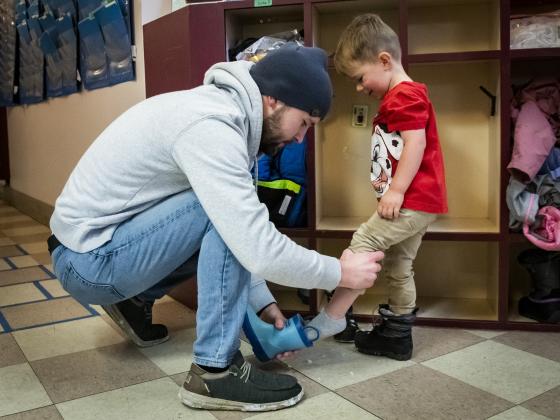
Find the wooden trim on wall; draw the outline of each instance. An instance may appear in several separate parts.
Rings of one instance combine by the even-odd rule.
[[[15,190],[7,185],[3,190],[4,200],[10,205],[14,207],[21,212],[29,216],[44,225],[49,226],[50,218],[54,210],[53,206],[37,199]]]

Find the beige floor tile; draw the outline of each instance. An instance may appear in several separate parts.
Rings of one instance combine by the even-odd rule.
[[[0,258],[0,271],[9,270],[13,269],[12,268],[4,259]]]
[[[31,255],[39,264],[44,265],[48,264],[52,264],[52,260],[51,255],[47,252],[43,253],[36,253]]]
[[[15,243],[13,240],[7,237],[0,237],[0,247],[11,245],[14,245]]]
[[[2,420],[63,420],[60,414],[54,405],[40,408],[11,415],[6,417],[2,417]]]
[[[170,298],[169,299],[155,305],[153,309],[153,323],[161,323],[167,326],[170,331],[174,331],[194,327],[196,322],[196,313],[182,304]]]
[[[490,339],[504,334],[506,333],[506,331],[488,330],[468,329],[470,330],[463,330],[476,335],[486,339]]]
[[[0,334],[0,368],[26,362],[25,356],[22,352],[17,343],[13,338],[11,334],[7,333],[8,334]]]
[[[17,331],[12,334],[29,361],[33,361],[42,359],[116,344],[124,341],[122,337],[118,334],[104,321],[99,317],[93,317],[80,320],[46,326],[27,330]]]
[[[441,419],[483,419],[510,408],[512,404],[500,398],[420,365],[415,365],[382,376],[348,386],[338,390],[339,394],[368,411],[386,420]]]
[[[9,237],[18,236],[29,235],[41,233],[50,233],[50,229],[45,226],[37,224],[36,226],[26,227],[11,228],[5,229],[0,229],[5,235]]]
[[[4,331],[3,327],[4,326],[0,325],[0,333],[3,333]]]
[[[157,346],[139,349],[140,351],[168,375],[175,374],[189,370],[193,358],[192,348],[196,334],[194,329],[187,329],[174,332],[171,332],[169,340],[166,342]],[[241,346],[241,350],[242,354],[247,355],[252,354],[252,349],[248,344],[242,341]]]
[[[0,247],[0,258],[4,257],[8,257],[24,255],[24,254],[19,248],[14,245],[7,245],[9,246],[4,246]]]
[[[40,232],[42,233],[27,234],[23,234],[9,235],[12,240],[19,244],[32,243],[30,242],[46,241],[47,239],[51,234],[50,232]]]
[[[560,387],[557,387],[532,399],[524,403],[522,406],[532,411],[555,420],[560,420]]]
[[[13,329],[17,329],[47,324],[91,315],[92,314],[70,296],[66,298],[55,299],[42,302],[32,303],[2,309],[4,316]]]
[[[0,307],[3,306],[35,301],[47,299],[45,297],[33,283],[25,283],[21,284],[0,287]]]
[[[48,252],[48,247],[46,241],[40,241],[36,242],[23,244],[20,244],[21,248],[22,248],[29,254],[41,253]]]
[[[486,341],[467,348],[423,363],[424,365],[505,399],[518,404],[560,385],[560,363],[555,362],[493,341]]]
[[[306,375],[313,380],[332,390],[356,383],[400,369],[415,364],[411,361],[402,362],[385,358],[366,355],[360,353],[351,345],[337,343],[328,338],[311,348],[303,350],[295,360],[287,362],[290,366]]]
[[[427,360],[464,348],[482,341],[483,338],[458,329],[448,328],[440,328],[418,327],[413,329],[413,334],[414,348],[412,361],[419,362]]]
[[[122,343],[116,345],[35,361],[30,363],[35,373],[45,388],[49,396],[54,403],[58,403],[120,388],[160,378],[166,375],[160,369],[138,351],[135,346],[128,343]]]
[[[488,420],[548,420],[548,418],[540,415],[524,408],[520,406],[515,407],[510,409],[504,412],[489,418]]]
[[[307,419],[336,419],[371,420],[379,418],[333,393],[326,393],[315,397],[303,400],[294,407],[274,412],[267,412],[250,417],[255,420],[284,420]]]
[[[254,355],[246,357],[247,360],[255,366],[262,370],[288,374],[296,377],[303,388],[305,392],[305,397],[310,398],[330,391],[328,389],[299,372],[290,368],[286,363],[278,361],[272,361],[264,363],[259,362]]]
[[[0,416],[12,414],[53,404],[28,363],[21,364],[0,368]]]
[[[28,255],[23,255],[21,256],[13,257],[9,257],[9,259],[12,263],[14,265],[18,268],[24,268],[31,267],[39,265],[39,264],[32,256]]]
[[[20,269],[0,272],[0,286],[4,286],[46,279],[50,279],[50,276],[43,270],[39,267],[31,267]]]
[[[100,306],[102,305],[91,305],[89,306],[101,315],[106,315],[106,313],[102,307]],[[107,319],[111,321],[108,323],[112,325],[110,326],[115,326],[114,322],[113,322],[107,314]]]
[[[169,377],[136,385],[59,404],[56,405],[65,420],[121,420],[125,419],[144,420],[153,419],[216,420],[209,412],[202,410],[192,410],[182,404],[177,396],[178,387]]]
[[[500,336],[492,340],[500,343],[544,357],[555,361],[560,362],[560,333],[534,332],[513,331]]]
[[[58,279],[53,279],[51,280],[46,280],[39,282],[41,286],[42,286],[54,297],[58,297],[67,296],[68,294],[62,287]]]

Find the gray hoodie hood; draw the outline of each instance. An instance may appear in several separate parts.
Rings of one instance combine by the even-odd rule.
[[[244,111],[249,123],[248,148],[249,157],[253,159],[257,156],[260,145],[263,121],[263,111],[262,96],[255,82],[248,71],[255,64],[247,61],[239,61],[237,62],[230,62],[218,63],[209,68],[205,74],[203,84],[206,85],[214,85],[219,88],[227,90],[234,95],[234,97]]]

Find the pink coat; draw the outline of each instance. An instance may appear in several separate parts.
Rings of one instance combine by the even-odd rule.
[[[531,101],[523,104],[517,118],[514,135],[514,145],[512,154],[512,158],[507,168],[514,177],[520,181],[526,183],[530,182],[537,173],[550,153],[556,141],[556,138],[551,126],[544,114],[538,107],[535,102]]]

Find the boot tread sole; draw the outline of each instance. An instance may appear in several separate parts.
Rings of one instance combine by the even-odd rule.
[[[365,349],[357,347],[357,350],[362,353],[370,355],[379,356],[383,356],[388,357],[395,360],[403,361],[410,360],[412,356],[412,352],[403,354],[394,353],[392,352],[382,352],[373,350]]]

